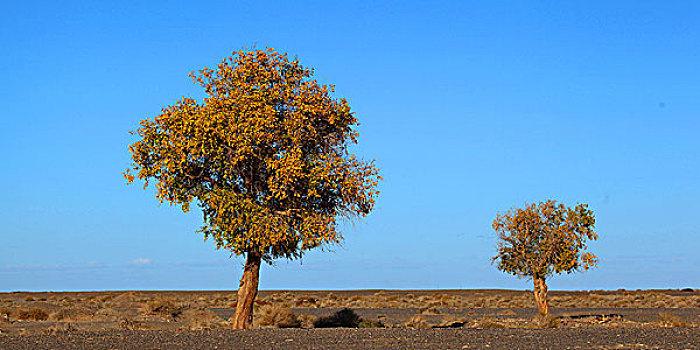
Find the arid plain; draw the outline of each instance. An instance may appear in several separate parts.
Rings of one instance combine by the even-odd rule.
[[[230,330],[229,318],[233,313],[236,303],[236,291],[151,292],[147,291],[84,292],[20,292],[0,294],[0,349],[348,349],[537,349],[541,348],[560,349],[700,349],[700,291],[691,289],[665,290],[550,292],[551,317],[538,318],[531,291],[493,290],[436,290],[399,291],[381,290],[353,291],[261,291],[256,300],[254,325],[257,329],[241,331]]]

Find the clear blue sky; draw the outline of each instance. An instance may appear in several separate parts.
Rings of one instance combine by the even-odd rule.
[[[196,234],[202,214],[157,204],[152,191],[126,185],[121,173],[130,163],[127,145],[135,140],[127,132],[183,95],[201,98],[203,93],[187,78],[190,71],[213,65],[238,48],[269,46],[298,56],[303,64],[315,68],[317,78],[337,86],[337,96],[347,98],[361,122],[358,152],[363,158],[376,158],[384,179],[375,213],[345,230],[346,243],[330,252],[311,252],[300,262],[281,261],[261,271],[262,289],[438,288],[532,288],[529,281],[502,274],[489,264],[496,243],[490,225],[497,213],[528,202],[554,198],[567,204],[588,203],[596,214],[600,240],[590,245],[602,260],[597,271],[553,278],[552,289],[591,289],[700,287],[700,94],[700,3],[694,1],[478,2],[349,2],[229,1],[200,3],[171,1],[67,2],[5,2],[0,14],[0,121],[2,199],[0,206],[0,290],[177,289],[236,289],[243,263]]]

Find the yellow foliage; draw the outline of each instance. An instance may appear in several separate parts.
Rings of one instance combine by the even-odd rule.
[[[499,270],[516,275],[544,279],[554,273],[569,273],[579,270],[587,270],[597,265],[597,257],[589,252],[585,252],[587,240],[595,240],[599,237],[594,230],[595,226],[595,218],[592,211],[588,209],[587,204],[580,204],[573,208],[569,208],[553,200],[528,205],[523,209],[513,209],[503,214],[499,214],[493,223],[493,228],[497,233],[499,240],[497,248],[497,254],[493,259],[497,264]]]
[[[334,87],[320,84],[312,78],[314,71],[300,65],[298,60],[268,49],[248,51],[241,50],[219,63],[215,69],[205,68],[189,75],[208,95],[201,103],[186,97],[163,109],[161,114],[152,119],[144,119],[134,134],[140,138],[129,147],[134,165],[123,174],[129,183],[139,177],[148,186],[150,180],[155,180],[158,200],[181,206],[186,211],[195,199],[204,213],[204,224],[200,231],[208,238],[213,238],[218,247],[227,249],[238,255],[251,252],[260,254],[266,259],[299,257],[304,250],[343,239],[337,229],[337,219],[341,216],[367,215],[372,209],[378,192],[376,188],[381,177],[373,163],[360,161],[348,151],[348,145],[357,142],[357,120],[346,100],[333,98]]]

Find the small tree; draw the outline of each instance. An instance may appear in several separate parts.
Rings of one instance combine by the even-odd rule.
[[[298,60],[268,49],[237,52],[225,59],[214,69],[205,68],[189,75],[203,88],[207,96],[201,104],[190,98],[182,98],[153,119],[143,120],[136,133],[140,139],[130,146],[133,164],[124,174],[129,184],[137,177],[145,181],[144,189],[152,179],[156,181],[157,199],[179,206],[186,212],[194,199],[202,209],[204,224],[199,232],[216,243],[217,247],[247,258],[240,282],[237,305],[233,320],[233,328],[251,328],[253,303],[257,294],[261,261],[269,262],[277,258],[299,259],[306,250],[343,240],[338,228],[340,218],[368,214],[373,208],[379,176],[373,162],[362,162],[348,151],[349,145],[357,142],[356,119],[346,100],[333,98],[334,87],[320,84],[312,79],[313,71],[300,65]]]
[[[538,309],[541,314],[549,314],[546,279],[554,273],[570,273],[575,271],[586,270],[597,265],[597,257],[586,251],[586,240],[596,240],[599,236],[594,232],[595,218],[592,211],[588,209],[586,204],[580,204],[573,208],[569,208],[552,200],[536,204],[529,204],[523,209],[513,209],[503,214],[498,214],[492,225],[498,236],[497,254],[492,260],[499,270],[521,277],[532,278],[534,283],[534,294]]]

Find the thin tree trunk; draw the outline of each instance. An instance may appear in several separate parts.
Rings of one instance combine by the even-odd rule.
[[[261,263],[261,258],[260,254],[254,253],[248,253],[243,275],[241,279],[237,295],[237,301],[236,310],[232,318],[233,325],[233,329],[248,329],[252,328],[253,314],[253,304],[258,292],[259,280],[259,271]]]
[[[539,313],[543,315],[549,315],[549,309],[547,297],[547,286],[544,278],[535,277],[533,278],[534,284],[534,294],[538,309]]]

